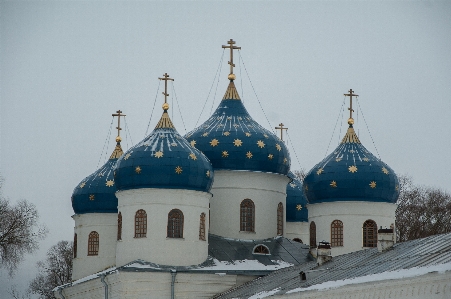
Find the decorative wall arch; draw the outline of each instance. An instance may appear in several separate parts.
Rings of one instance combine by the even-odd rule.
[[[254,202],[250,199],[245,199],[241,202],[240,207],[240,231],[256,232],[255,231],[255,206]]]
[[[184,218],[182,211],[178,209],[172,209],[168,214],[167,235],[168,238],[183,238],[183,234]]]
[[[377,247],[377,225],[375,221],[371,220],[366,220],[363,225],[363,247]]]

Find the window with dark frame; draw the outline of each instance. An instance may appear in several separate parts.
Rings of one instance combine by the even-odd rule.
[[[167,237],[170,238],[183,238],[183,233],[184,217],[182,211],[181,211],[177,209],[174,209],[169,212],[168,216],[167,233]]]
[[[204,241],[206,240],[205,233],[205,217],[206,217],[205,213],[201,213],[200,218],[199,235],[199,240],[203,240]]]
[[[254,202],[250,199],[245,199],[241,202],[240,209],[240,231],[244,231],[253,232],[255,231],[255,207]]]
[[[122,233],[122,215],[120,211],[118,215],[118,219],[117,236],[117,240],[121,240],[122,238],[121,239]]]
[[[334,220],[331,224],[331,245],[332,247],[336,247],[343,246],[343,222],[339,220]]]
[[[377,225],[375,221],[371,220],[368,220],[364,222],[363,227],[363,247],[377,247]]]
[[[282,236],[283,234],[283,205],[281,202],[278,204],[277,211],[277,235]]]
[[[75,232],[74,236],[73,249],[73,258],[77,258],[77,235]]]
[[[317,247],[316,242],[316,225],[314,221],[313,220],[310,224],[310,248],[315,248]]]
[[[267,247],[263,245],[257,245],[254,249],[253,253],[256,254],[270,254],[268,247]]]
[[[146,210],[141,209],[137,211],[135,215],[135,238],[144,238],[146,237],[147,229],[147,215],[145,211]]]
[[[89,235],[88,240],[88,256],[97,256],[99,251],[99,235],[96,231],[92,231]]]

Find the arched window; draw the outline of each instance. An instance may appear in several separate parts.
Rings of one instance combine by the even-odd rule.
[[[281,202],[278,204],[277,213],[277,235],[282,236],[283,234],[283,205]]]
[[[302,239],[298,238],[294,238],[293,241],[300,243],[303,243]]]
[[[313,220],[310,224],[310,248],[315,248],[317,247],[316,242],[316,225],[314,221]]]
[[[141,209],[137,211],[135,215],[135,238],[142,238],[146,237],[147,229],[147,216],[146,212],[142,209]]]
[[[184,217],[182,211],[181,211],[177,209],[174,209],[169,212],[168,216],[167,235],[168,238],[183,238],[183,231]]]
[[[377,247],[377,227],[376,223],[372,220],[368,220],[364,222],[363,227],[363,247]]]
[[[334,247],[343,246],[343,222],[339,220],[334,220],[331,224],[331,246]]]
[[[122,232],[122,216],[121,212],[119,212],[118,217],[117,238],[117,240],[121,240]]]
[[[75,232],[74,236],[73,249],[73,258],[77,258],[77,235]]]
[[[270,252],[267,246],[260,244],[256,246],[255,245],[253,252],[255,254],[260,254],[264,255],[268,254],[269,256]]]
[[[98,255],[99,247],[99,235],[96,231],[92,231],[89,235],[88,242],[88,256],[96,256]]]
[[[252,200],[250,199],[245,199],[241,202],[240,207],[240,231],[244,231],[253,232],[255,231],[255,206]]]
[[[205,233],[205,213],[201,213],[200,218],[199,235],[199,240],[203,240],[204,241],[206,240]]]

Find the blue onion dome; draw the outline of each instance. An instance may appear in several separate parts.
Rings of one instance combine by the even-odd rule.
[[[361,143],[353,128],[353,119],[349,118],[349,127],[346,134],[337,148],[323,160],[314,166],[309,172],[304,180],[304,187],[305,193],[310,204],[323,202],[342,201],[358,201],[381,202],[395,203],[399,195],[398,179],[394,171],[385,163],[368,151]]]
[[[307,200],[304,194],[303,187],[303,183],[290,171],[287,176],[293,181],[287,184],[286,193],[287,194],[286,201],[286,222],[308,222],[308,217]]]
[[[210,160],[215,170],[238,170],[268,172],[287,175],[290,167],[290,156],[288,150],[283,141],[271,132],[260,125],[249,115],[240,98],[234,84],[232,79],[222,100],[219,106],[208,120],[185,136],[193,147],[195,147],[204,153]]]
[[[130,149],[118,160],[116,168],[115,179],[118,190],[123,190],[143,188],[186,189],[207,192],[210,190],[213,182],[213,169],[209,160],[198,150],[190,145],[190,143],[177,132],[167,112],[169,105],[165,103],[163,106],[164,111],[160,120],[153,131],[139,143]]]
[[[117,143],[115,148],[108,161],[99,169],[81,181],[73,191],[72,200],[72,205],[73,209],[76,214],[93,213],[117,213],[118,200],[114,194],[117,190],[113,174],[118,159],[123,153],[120,143],[121,139],[118,135],[116,139]]]

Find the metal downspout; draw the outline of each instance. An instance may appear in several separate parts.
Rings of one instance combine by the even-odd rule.
[[[177,273],[175,269],[171,269],[171,299],[174,299],[175,297],[175,293],[174,288],[176,275]]]
[[[101,281],[103,284],[105,288],[105,299],[108,299],[108,285],[105,281],[105,279],[106,275],[104,274],[100,276],[101,280]]]
[[[66,299],[62,292],[63,290],[63,288],[59,288],[58,291],[58,292],[62,299]]]

